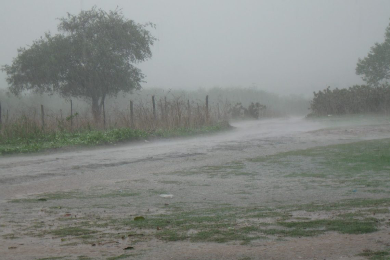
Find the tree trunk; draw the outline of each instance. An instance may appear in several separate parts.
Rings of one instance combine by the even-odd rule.
[[[101,106],[99,106],[99,98],[95,97],[93,97],[92,100],[92,112],[95,123],[98,123],[100,121],[101,115]]]
[[[92,101],[92,112],[94,119],[95,123],[101,122],[100,121],[102,112],[102,108],[105,100],[106,94],[103,94],[101,97],[97,96],[93,96],[91,97]],[[99,102],[99,98],[100,100],[100,105]]]

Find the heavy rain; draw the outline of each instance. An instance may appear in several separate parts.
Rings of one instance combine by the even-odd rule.
[[[122,1],[84,0],[51,1],[3,0],[0,4],[1,33],[0,68],[0,259],[30,260],[69,259],[240,259],[389,259],[390,254],[390,2],[386,0],[272,1],[201,0],[197,1],[167,0]]]

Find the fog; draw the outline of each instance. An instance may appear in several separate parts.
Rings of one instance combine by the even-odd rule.
[[[19,97],[8,93],[5,72],[0,75],[0,258],[17,260],[42,259],[256,259],[347,259],[388,255],[390,195],[390,85],[365,86],[355,70],[358,59],[366,57],[375,42],[383,42],[385,29],[389,26],[390,0],[138,0],[0,0],[0,66],[11,65],[21,47],[27,48],[47,32],[57,33],[58,18],[84,10],[122,10],[119,14],[140,24],[155,23],[150,33],[159,40],[154,42],[144,27],[116,21],[123,17],[116,14],[98,21],[92,28],[82,25],[81,30],[64,41],[47,37],[50,43],[29,53],[18,74],[9,80],[17,87],[23,84],[41,88],[53,83],[55,94],[29,90]],[[152,44],[153,57],[136,65],[146,76],[140,92],[138,83],[142,77],[127,61],[149,58],[149,48],[138,47]],[[63,31],[72,33],[73,23],[62,24]],[[19,68],[4,66],[9,75]],[[100,16],[93,11],[89,17]]]
[[[17,54],[17,48],[27,46],[48,31],[55,33],[58,22],[55,18],[65,17],[67,12],[77,14],[82,10],[87,10],[94,6],[107,10],[122,8],[125,17],[140,23],[151,22],[156,24],[156,29],[152,30],[153,35],[159,39],[153,47],[153,58],[138,65],[146,76],[145,88],[156,88],[191,89],[216,87],[248,87],[255,86],[260,89],[280,94],[295,94],[311,97],[312,92],[329,86],[342,88],[362,83],[361,79],[355,75],[355,70],[357,59],[365,57],[374,43],[383,41],[385,28],[389,25],[390,11],[390,1],[384,0],[361,1],[357,0],[333,1],[237,1],[226,0],[220,1],[156,1],[118,1],[76,0],[60,1],[38,0],[20,0],[16,1],[1,1],[0,5],[1,33],[0,65],[11,64],[12,60]],[[5,74],[0,74],[0,86],[6,89]]]

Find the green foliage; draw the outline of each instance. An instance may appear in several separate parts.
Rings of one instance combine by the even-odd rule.
[[[61,18],[58,27],[60,34],[54,35],[47,33],[28,48],[19,48],[17,57],[13,61],[12,65],[6,65],[1,69],[7,73],[7,81],[13,94],[18,94],[25,90],[52,93],[56,92],[63,96],[84,98],[91,101],[93,114],[96,120],[100,115],[101,108],[106,96],[116,96],[120,91],[129,92],[134,89],[139,89],[144,76],[139,69],[131,64],[149,59],[152,55],[150,47],[156,40],[145,27],[152,24],[144,25],[138,24],[133,21],[124,18],[121,10],[106,12],[100,9],[93,8],[88,11],[83,11],[77,16],[69,14],[66,18]]]
[[[121,255],[113,257],[110,257],[106,259],[109,260],[115,260],[124,259],[128,259],[128,258],[133,256],[134,255],[126,254],[121,254]]]
[[[386,28],[385,37],[385,41],[382,43],[376,43],[371,49],[367,56],[363,59],[359,59],[357,64],[356,71],[356,75],[362,75],[362,79],[371,85],[377,86],[381,82],[386,81],[390,79],[390,25]]]
[[[90,234],[96,233],[96,231],[91,230],[78,227],[66,227],[62,228],[56,229],[50,232],[52,234],[60,237],[73,236],[84,236]]]
[[[347,89],[337,89],[331,90],[330,87],[318,92],[319,93],[314,92],[314,97],[311,103],[310,108],[313,114],[318,116],[327,115],[359,114],[360,113],[386,113],[390,112],[390,84],[385,84],[377,87],[373,87],[365,85],[356,85]]]
[[[129,141],[149,138],[152,137],[170,137],[187,136],[210,133],[227,129],[230,125],[221,123],[219,124],[195,128],[176,128],[168,130],[160,130],[150,131],[127,128],[120,128],[108,130],[106,131],[89,129],[77,132],[60,131],[54,132],[46,132],[37,125],[32,125],[34,131],[27,131],[25,125],[15,123],[11,129],[7,129],[7,133],[0,134],[0,154],[26,153],[30,152],[34,152],[46,149],[80,145],[90,145],[111,144],[125,141]]]
[[[356,190],[368,192],[379,191],[388,192],[390,177],[388,173],[390,164],[390,139],[364,141],[350,144],[333,145],[325,147],[310,148],[310,149],[285,152],[265,157],[254,158],[249,161],[260,164],[261,168],[265,170],[284,164],[285,168],[291,170],[284,170],[285,177],[292,178],[299,178],[299,180],[310,180],[311,183],[331,183],[332,187],[349,187],[350,191]],[[388,199],[372,201],[368,199],[362,200],[356,198],[348,203],[357,207],[373,206],[377,203],[389,203]],[[313,204],[312,209],[304,209],[310,211],[325,207],[322,205],[314,206]],[[341,204],[334,204],[333,207],[345,207]]]
[[[363,252],[358,255],[366,257],[371,260],[389,260],[390,258],[390,253],[387,251],[374,251],[368,249],[364,249]]]
[[[318,220],[298,222],[280,222],[279,225],[289,228],[293,228],[297,230],[322,230],[326,229],[328,231],[337,231],[341,233],[352,234],[370,233],[377,231],[377,224],[375,219],[365,220],[364,221],[356,219],[340,219],[334,220],[324,219],[322,220]]]

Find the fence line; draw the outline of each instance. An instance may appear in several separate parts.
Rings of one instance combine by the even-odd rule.
[[[11,134],[12,125],[23,125],[23,129],[32,132],[39,128],[42,130],[50,132],[67,130],[68,131],[77,131],[103,128],[105,129],[125,127],[129,127],[133,129],[154,130],[161,128],[166,129],[170,129],[178,127],[198,127],[210,124],[214,124],[220,120],[227,120],[230,115],[232,115],[237,106],[231,106],[230,103],[218,101],[211,105],[208,94],[202,102],[188,99],[176,98],[168,100],[166,96],[160,98],[158,102],[154,94],[150,100],[139,100],[136,104],[130,99],[130,109],[120,110],[115,107],[108,108],[105,102],[102,103],[102,116],[99,122],[95,122],[90,111],[75,112],[72,99],[70,101],[70,115],[62,110],[59,113],[49,109],[42,104],[40,106],[41,112],[37,114],[37,109],[33,107],[27,111],[18,112],[21,116],[14,116],[18,113],[12,113],[0,105],[0,118],[3,132],[6,127]],[[6,110],[6,121],[3,115]],[[238,107],[238,111],[241,111],[242,107]],[[9,113],[12,115],[9,119]],[[0,133],[4,137],[4,133]]]

